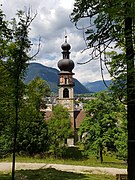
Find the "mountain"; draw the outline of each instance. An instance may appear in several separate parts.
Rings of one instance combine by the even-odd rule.
[[[27,84],[36,77],[38,76],[38,77],[42,78],[42,79],[47,81],[48,85],[49,85],[52,92],[57,93],[58,91],[59,72],[57,69],[45,66],[41,64],[37,63],[30,63],[30,64],[26,73],[26,76],[24,82]],[[75,85],[74,89],[75,93],[76,94],[80,94],[89,93],[89,92],[84,85],[83,85],[76,79],[74,79]]]
[[[110,80],[105,80],[106,86],[103,81],[99,80],[99,81],[92,82],[88,82],[83,84],[90,92],[98,92],[103,91],[107,89],[106,85],[109,86],[110,85],[112,81]]]

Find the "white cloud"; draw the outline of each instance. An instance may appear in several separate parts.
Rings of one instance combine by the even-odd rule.
[[[74,0],[67,0],[69,1],[65,0],[61,0],[59,1],[61,6],[66,9],[72,10],[73,8]]]
[[[41,45],[40,52],[37,57],[37,61],[47,66],[57,68],[57,64],[60,59],[62,59],[61,48],[62,43],[64,43],[64,39],[65,33],[68,37],[68,41],[71,45],[71,53],[70,57],[75,63],[74,73],[76,78],[81,82],[91,81],[95,81],[101,79],[101,75],[100,70],[99,61],[92,61],[91,63],[83,65],[78,65],[77,62],[83,62],[87,61],[90,57],[89,56],[89,51],[81,52],[85,47],[85,45],[83,37],[82,32],[77,30],[75,26],[70,21],[69,17],[71,13],[73,8],[74,0],[44,0],[40,1],[34,0],[2,0],[1,4],[3,4],[2,8],[5,14],[7,19],[9,20],[13,17],[15,17],[15,13],[19,10],[26,10],[30,7],[33,13],[37,12],[37,15],[31,26],[30,39],[34,40],[34,44],[38,45],[38,37],[41,36]],[[36,52],[36,46],[33,46],[32,53]],[[105,70],[105,75],[108,80],[109,77]]]

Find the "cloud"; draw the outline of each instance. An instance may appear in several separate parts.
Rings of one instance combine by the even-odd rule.
[[[7,19],[9,20],[14,17],[17,10],[23,10],[27,11],[30,6],[33,16],[37,11],[37,15],[32,24],[31,27],[30,37],[34,45],[32,49],[32,55],[37,51],[38,39],[40,35],[41,39],[41,45],[39,54],[36,58],[38,62],[50,67],[58,68],[57,65],[58,61],[62,58],[61,50],[61,46],[64,42],[65,33],[68,37],[68,41],[71,45],[71,53],[70,57],[75,63],[74,74],[75,72],[75,78],[82,82],[90,81],[95,81],[101,79],[99,61],[92,61],[91,63],[83,65],[78,65],[77,62],[84,62],[89,59],[89,51],[81,52],[85,47],[85,43],[83,37],[82,31],[77,30],[73,23],[72,24],[69,17],[71,13],[73,8],[74,0],[44,0],[40,1],[34,0],[2,0],[2,4],[3,4],[2,8],[5,14]],[[109,77],[105,70],[105,75],[108,80]]]

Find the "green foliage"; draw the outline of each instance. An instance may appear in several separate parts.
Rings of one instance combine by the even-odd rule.
[[[66,147],[62,157],[64,158],[62,159],[67,159],[78,160],[76,161],[87,159],[86,157],[88,157],[83,154],[83,150],[82,150],[78,147]]]
[[[13,154],[12,175],[12,180],[14,180],[15,168],[15,162],[16,144],[18,127],[19,115],[19,110],[24,91],[23,84],[21,80],[27,67],[27,63],[30,58],[28,54],[30,50],[31,46],[31,43],[28,37],[29,29],[29,27],[33,19],[30,16],[30,14],[26,15],[23,11],[18,11],[17,16],[17,18],[12,19],[10,23],[4,21],[4,16],[1,10],[0,11],[1,30],[0,33],[0,62],[5,68],[10,76],[10,81],[12,85],[12,89],[13,97],[12,95],[13,107],[13,113],[14,115],[12,121],[13,127],[11,131],[11,136],[13,139],[13,146],[11,146]]]
[[[83,28],[86,34],[87,49],[91,49],[91,58],[88,62],[99,57],[100,61],[102,75],[103,77],[103,63],[107,66],[108,60],[106,56],[106,52],[113,47],[113,50],[118,52],[118,54],[112,52],[111,55],[112,61],[113,62],[109,63],[111,67],[110,71],[111,75],[115,76],[114,83],[112,88],[117,96],[122,101],[124,100],[127,104],[127,110],[128,132],[128,167],[129,179],[134,179],[135,175],[134,167],[135,165],[135,158],[134,144],[133,144],[135,137],[134,129],[135,125],[135,78],[134,55],[135,55],[134,50],[135,43],[134,39],[135,27],[134,29],[135,15],[135,2],[132,0],[111,0],[113,1],[103,0],[99,1],[93,0],[88,1],[84,0],[76,0],[74,5],[74,9],[72,15],[72,21],[77,25],[79,21],[85,19],[86,22],[88,19],[88,26],[85,28]],[[122,134],[121,140],[127,135]],[[120,150],[118,146],[116,147]]]
[[[45,115],[40,112],[41,105],[43,109],[44,107],[45,109],[45,101],[42,99],[45,98],[50,92],[50,90],[48,86],[45,81],[38,77],[31,81],[30,83],[26,88],[26,96],[24,97],[23,104],[21,108],[19,119],[19,128],[17,140],[17,150],[19,153],[22,152],[31,155],[33,155],[37,153],[43,153],[47,150],[48,146],[47,147],[48,137],[48,133],[47,126],[45,122],[44,116]]]
[[[124,50],[119,54],[116,52],[115,51],[109,52],[107,54],[108,59],[109,59],[107,63],[109,65],[110,69],[109,68],[110,75],[112,78],[112,83],[110,87],[110,88],[113,92],[114,97],[119,98],[119,100],[124,102],[125,103],[126,103],[127,89],[127,71],[126,60],[126,56]]]
[[[8,72],[3,65],[0,64],[0,100],[0,157],[4,155],[4,154],[11,153],[11,144],[13,135],[13,131],[15,114],[14,101],[13,92],[13,88],[12,81],[10,81],[10,76]]]
[[[48,134],[50,147],[50,151],[56,156],[62,156],[62,154],[64,150],[65,142],[68,137],[71,136],[71,122],[68,111],[67,109],[60,105],[55,106],[57,107],[53,107],[53,113],[52,117],[48,120],[47,125],[48,123]]]
[[[31,155],[33,155],[37,153],[44,153],[47,149],[48,133],[46,124],[42,112],[40,112],[40,105],[45,106],[45,102],[43,98],[44,98],[48,95],[50,91],[48,86],[45,81],[39,78],[34,79],[29,85],[25,86],[25,95],[22,99],[20,105],[19,112],[18,133],[16,149],[17,152],[20,153]],[[9,75],[8,76],[8,72],[1,64],[0,69],[0,75],[1,73],[0,80],[1,83],[0,88],[1,92],[0,101],[0,135],[0,156],[2,157],[6,156],[12,152],[13,141],[12,136],[13,138],[14,121],[15,115],[14,110],[14,106],[13,87],[11,83],[12,82]]]
[[[18,11],[16,20],[14,17],[10,22],[8,22],[6,27],[8,31],[9,36],[7,39],[7,36],[3,33],[4,38],[3,44],[6,39],[8,42],[3,50],[4,52],[1,57],[2,57],[2,60],[6,60],[5,68],[8,70],[11,77],[12,79],[13,77],[13,83],[16,84],[17,77],[18,78],[22,78],[27,67],[27,64],[28,62],[31,58],[28,54],[31,48],[31,43],[28,37],[29,31],[30,30],[29,27],[32,21],[32,17],[31,19],[30,15],[27,15],[22,11]]]
[[[25,13],[21,11],[18,11],[17,18],[13,18],[10,22],[4,20],[5,16],[0,9],[1,24],[0,50],[0,94],[1,92],[0,101],[0,145],[1,157],[5,156],[13,151],[17,151],[19,153],[25,153],[31,155],[38,153],[42,153],[46,151],[47,147],[47,126],[44,120],[43,114],[40,111],[41,106],[45,109],[45,97],[50,94],[50,90],[46,82],[37,77],[27,86],[24,85],[22,81],[24,77],[28,64],[29,60],[35,56],[30,57],[31,43],[28,36],[29,36],[30,27],[31,23],[35,17],[31,17],[30,12]]]
[[[123,108],[123,111],[121,113],[121,119],[118,125],[118,131],[116,135],[115,134],[116,142],[115,140],[116,150],[117,148],[116,154],[117,158],[125,160],[129,159],[128,158],[128,146],[127,148],[128,142],[127,144],[128,139],[127,124],[127,116],[125,108]]]
[[[29,83],[28,86],[27,91],[26,89],[27,93],[26,91],[28,97],[25,97],[29,99],[28,100],[29,103],[32,102],[34,106],[35,104],[38,110],[41,108],[42,105],[42,108],[46,108],[44,107],[43,107],[45,103],[45,97],[49,96],[50,94],[50,89],[46,81],[41,79],[40,77],[37,77]]]
[[[114,100],[110,93],[104,92],[100,93],[98,93],[95,98],[86,103],[85,107],[86,111],[86,118],[82,123],[79,129],[81,136],[84,132],[86,136],[84,140],[84,143],[86,150],[91,151],[93,150],[97,156],[100,156],[102,162],[103,158],[103,152],[107,147],[107,151],[115,152],[116,150],[115,139],[116,141],[116,135],[118,132],[118,125],[121,121],[124,116],[121,113],[124,107],[117,101],[119,100]]]
[[[99,1],[93,0],[88,1],[84,0],[76,0],[75,2],[73,11],[71,15],[71,19],[77,27],[84,21],[88,23],[86,27],[82,28],[86,37],[85,38],[87,46],[87,49],[91,49],[90,60],[87,61],[90,62],[91,60],[99,58],[101,67],[102,77],[103,75],[103,63],[105,65],[113,80],[112,88],[115,93],[116,97],[122,101],[126,100],[127,87],[128,87],[128,94],[132,94],[129,101],[134,101],[134,95],[135,89],[134,85],[135,83],[134,78],[135,74],[134,63],[134,50],[133,48],[135,44],[134,37],[135,30],[134,26],[135,12],[135,5],[133,0],[111,0],[113,1],[103,0]],[[106,56],[106,53],[112,51],[110,54],[110,58]],[[128,83],[131,85],[127,86],[127,77],[127,75],[129,80]],[[113,52],[112,50],[113,47]]]
[[[130,0],[127,2],[132,4],[130,8],[126,6],[127,0],[111,0],[113,1],[103,0],[99,1],[93,0],[85,1],[87,0],[75,0],[74,8],[72,13],[71,16],[72,21],[77,25],[78,22],[78,25],[80,20],[81,22],[84,18],[88,24],[88,25],[86,29],[86,34],[88,42],[88,47],[89,47],[95,46],[107,43],[105,44],[110,44],[110,42],[114,41],[123,44],[124,40],[124,22],[126,7],[127,9],[127,13],[126,15],[133,18],[133,20],[135,16],[135,12],[134,1]]]
[[[32,103],[25,103],[21,109],[19,120],[19,126],[17,140],[17,148],[16,146],[17,151],[19,154],[21,153],[29,155],[31,155],[43,153],[47,150],[47,145],[48,135],[47,126],[45,122],[44,118],[42,114],[39,110],[36,109],[36,105],[32,105],[36,102]]]

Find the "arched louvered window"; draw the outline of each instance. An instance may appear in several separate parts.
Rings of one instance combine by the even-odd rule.
[[[69,91],[66,87],[63,92],[63,98],[69,98]]]

